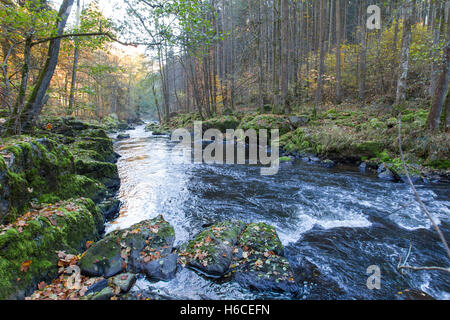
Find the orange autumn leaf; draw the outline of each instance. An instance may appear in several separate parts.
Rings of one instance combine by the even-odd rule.
[[[27,272],[29,268],[32,263],[32,260],[27,260],[29,261],[26,261],[22,263],[21,264],[20,272],[21,271],[26,273]]]

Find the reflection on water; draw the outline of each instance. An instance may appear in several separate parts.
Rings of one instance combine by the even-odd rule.
[[[435,272],[420,272],[402,276],[395,269],[401,256],[405,255],[411,241],[414,248],[410,263],[420,265],[448,265],[444,252],[426,218],[414,202],[414,198],[407,185],[387,182],[349,170],[331,169],[300,163],[293,165],[283,164],[276,176],[261,176],[259,166],[195,164],[185,160],[190,156],[166,138],[155,138],[141,128],[129,132],[132,138],[117,142],[116,150],[122,157],[118,163],[122,184],[119,197],[123,202],[120,216],[107,226],[107,232],[126,227],[161,214],[175,227],[177,245],[184,242],[201,230],[203,225],[229,219],[239,219],[249,222],[265,222],[275,226],[286,249],[286,253],[292,265],[301,271],[305,259],[317,265],[326,283],[302,284],[304,291],[299,297],[309,299],[345,298],[378,299],[388,299],[401,290],[408,288],[421,289],[438,298],[450,298],[449,276]],[[289,298],[275,294],[262,294],[249,291],[232,282],[218,283],[204,278],[188,270],[182,270],[175,279],[169,282],[151,283],[142,279],[138,284],[138,291],[152,288],[174,297],[226,299]],[[445,234],[449,239],[449,186],[417,186],[423,200],[439,222]],[[369,291],[366,286],[366,268],[371,265],[379,265],[382,270],[382,290]]]

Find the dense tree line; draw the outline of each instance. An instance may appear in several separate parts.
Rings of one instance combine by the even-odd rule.
[[[204,117],[208,117],[222,110],[245,110],[249,109],[279,113],[289,113],[299,105],[309,103],[314,114],[325,103],[340,103],[345,100],[362,104],[376,100],[383,104],[400,106],[413,99],[430,106],[429,130],[437,130],[443,113],[448,113],[449,104],[445,102],[448,90],[449,65],[449,51],[448,2],[436,0],[375,1],[363,0],[326,0],[308,1],[280,0],[268,1],[210,0],[202,10],[213,33],[205,43],[189,28],[183,28],[178,34],[178,42],[165,42],[159,47],[157,57],[163,69],[159,71],[162,82],[164,115],[167,120],[171,112],[197,111]],[[367,28],[367,22],[374,12],[368,12],[368,6],[376,4],[381,10],[380,29]]]

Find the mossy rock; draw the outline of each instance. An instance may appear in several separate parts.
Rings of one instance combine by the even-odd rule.
[[[60,177],[74,172],[75,168],[72,155],[66,147],[58,144],[52,140],[48,139],[37,139],[23,136],[21,137],[13,137],[6,141],[5,147],[0,153],[0,222],[13,221],[21,213],[26,209],[32,198],[39,198],[44,194],[55,192],[59,187],[59,181]]]
[[[385,158],[390,156],[385,152],[383,143],[368,141],[366,142],[357,143],[351,146],[350,152],[353,156],[361,158],[365,157],[370,159],[371,158],[377,158],[379,157],[384,159]]]
[[[284,151],[289,152],[309,153],[313,153],[315,150],[311,141],[310,137],[305,129],[301,128],[296,130],[288,133],[280,137],[280,146]]]
[[[79,159],[75,161],[75,165],[77,174],[82,175],[99,181],[109,188],[117,188],[120,184],[120,180],[117,167],[116,165],[111,163],[92,160]]]
[[[233,279],[238,282],[241,286],[264,292],[287,292],[294,293],[298,292],[299,288],[294,278],[294,273],[288,260],[282,256],[274,255],[268,255],[267,257],[263,255],[252,255],[247,262],[240,265],[233,273]]]
[[[199,233],[194,239],[188,242],[187,246],[181,249],[180,255],[186,259],[186,264],[194,268],[211,277],[221,277],[229,270],[232,259],[232,247],[237,244],[240,235],[245,228],[245,224],[241,221],[225,221],[212,226]]]
[[[275,129],[279,129],[279,135],[281,136],[291,131],[292,127],[289,121],[285,116],[272,115],[258,115],[249,121],[248,122],[243,120],[239,126],[240,129],[248,130],[253,129],[258,132],[263,129],[268,130],[268,136],[270,136],[270,130]]]
[[[210,129],[216,129],[223,133],[225,133],[228,129],[232,129],[233,130],[237,129],[240,123],[240,121],[237,117],[230,115],[224,115],[224,116],[217,118],[208,119],[208,120],[203,122],[202,125],[203,132],[205,132]]]
[[[155,271],[155,278],[159,273],[164,267],[164,263],[160,264],[160,260],[168,257],[171,253],[175,236],[173,227],[160,216],[159,217],[136,224],[129,228],[122,230],[114,231],[88,249],[79,262],[82,273],[89,276],[102,276],[108,278],[120,273],[123,271],[138,272],[148,271],[145,266],[154,261],[158,261],[160,269]]]
[[[57,251],[64,251],[75,254],[84,249],[87,241],[94,241],[98,239],[101,231],[99,228],[104,224],[101,215],[91,200],[83,199],[78,199],[50,205],[31,211],[25,216],[11,225],[5,226],[0,226],[0,299],[21,299],[34,290],[37,283],[41,281],[47,281],[57,275],[58,261]]]
[[[67,137],[76,138],[80,136],[95,137],[107,137],[105,132],[101,126],[97,124],[90,123],[86,121],[82,121],[72,117],[45,117],[41,119],[39,129],[46,134],[55,135],[61,135]]]
[[[67,199],[73,197],[84,197],[92,199],[96,203],[100,202],[101,200],[105,198],[108,192],[107,188],[102,183],[98,181],[82,175],[73,174],[69,174],[59,178],[59,186],[58,190],[53,193],[62,199]]]
[[[253,223],[249,224],[241,236],[239,242],[241,246],[244,246],[249,248],[255,252],[263,252],[271,251],[278,255],[283,255],[284,248],[274,227],[263,223]]]
[[[92,151],[97,153],[98,157],[96,160],[107,162],[115,162],[116,156],[113,147],[113,141],[109,138],[96,138],[94,137],[89,139],[85,138],[80,139],[70,146],[71,151],[76,155],[79,151],[77,150]]]

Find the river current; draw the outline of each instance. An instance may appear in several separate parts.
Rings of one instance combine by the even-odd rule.
[[[107,225],[107,232],[128,227],[143,220],[153,218],[160,214],[175,227],[176,246],[190,239],[206,225],[230,219],[238,219],[248,222],[264,222],[275,226],[285,248],[285,253],[296,273],[303,273],[306,265],[312,276],[299,283],[301,290],[296,296],[277,293],[252,291],[230,281],[208,279],[188,269],[181,270],[173,280],[166,282],[151,282],[142,277],[138,282],[133,291],[152,291],[176,299],[393,299],[406,289],[415,289],[423,291],[438,299],[450,299],[450,275],[435,271],[399,273],[397,267],[400,258],[406,256],[410,243],[413,249],[408,264],[426,266],[449,266],[444,249],[426,217],[414,201],[414,197],[407,184],[387,182],[368,174],[362,174],[353,168],[327,168],[298,161],[293,164],[282,164],[278,174],[273,176],[261,176],[259,167],[246,165],[219,165],[197,164],[188,161],[186,153],[167,137],[154,137],[141,126],[127,132],[131,138],[115,143],[115,151],[122,156],[118,162],[121,185],[119,198],[123,203],[119,217]],[[417,186],[420,196],[439,224],[447,239],[450,239],[450,186],[433,184]],[[369,266],[378,266],[381,271],[381,290],[368,290],[367,283]]]

